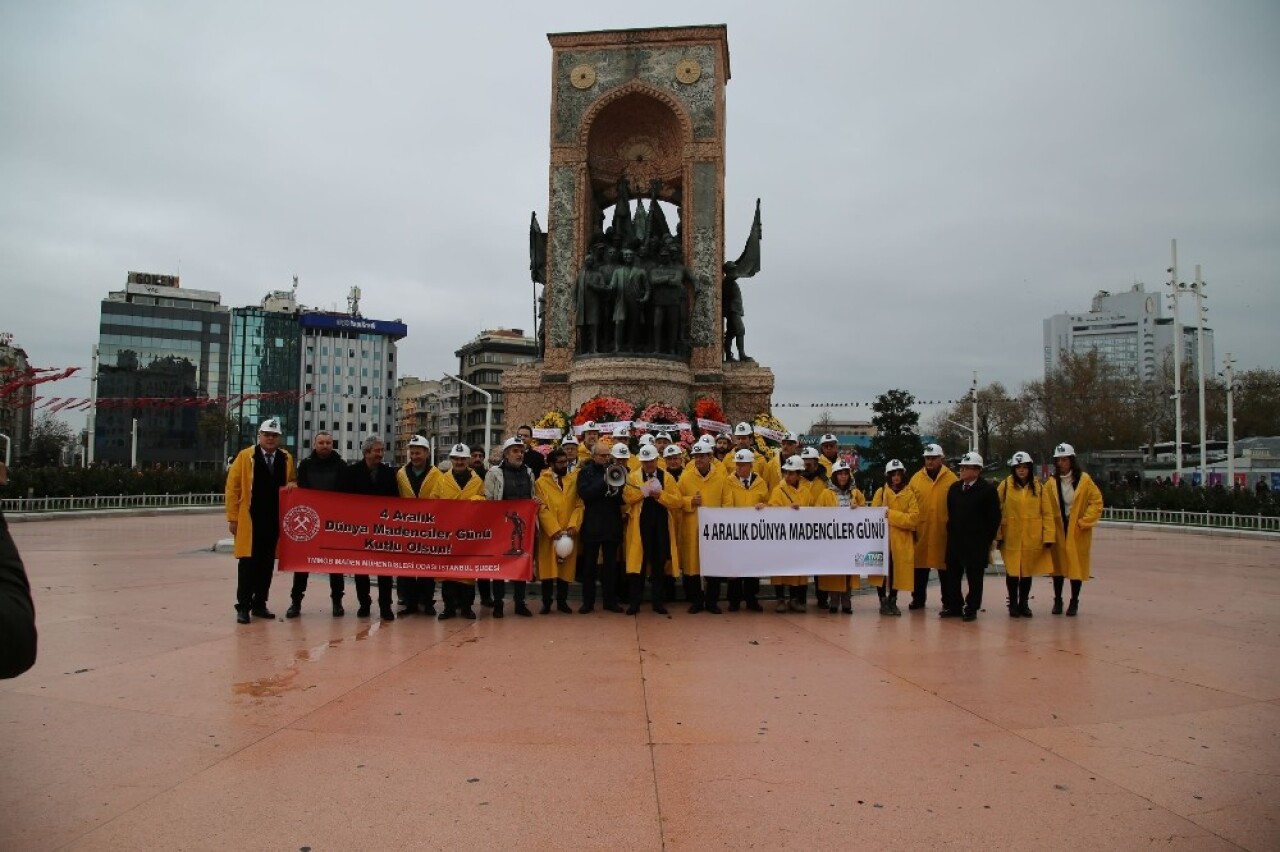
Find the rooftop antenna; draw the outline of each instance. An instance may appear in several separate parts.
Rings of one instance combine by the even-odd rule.
[[[351,286],[348,297],[348,307],[350,316],[360,317],[359,304],[361,293],[359,286]]]
[[[298,288],[299,280],[299,276],[295,273],[292,277],[292,289],[295,296]]]

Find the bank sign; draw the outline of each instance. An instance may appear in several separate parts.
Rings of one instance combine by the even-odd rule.
[[[404,323],[396,321],[383,321],[350,316],[315,313],[303,313],[300,318],[300,325],[305,328],[318,328],[373,333],[392,337],[398,339],[407,336],[407,327]]]

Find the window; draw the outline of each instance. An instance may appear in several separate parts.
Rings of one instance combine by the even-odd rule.
[[[312,411],[312,403],[309,401],[304,402],[304,411]]]
[[[350,451],[351,450],[353,449],[352,443],[349,439],[347,442],[346,440],[346,449]]]
[[[319,403],[319,411],[324,413],[327,409],[327,403],[323,402]]]
[[[309,362],[305,368],[305,374],[309,375],[313,374],[313,367]]]
[[[360,406],[360,411],[363,415],[363,413],[367,413],[367,405],[362,403]]]
[[[355,350],[353,349],[349,349],[348,352],[348,357],[353,358],[355,357]]]
[[[327,428],[326,421],[324,420],[319,420],[319,430],[323,430]]]
[[[361,386],[361,390],[360,392],[362,397],[368,397],[368,386]]]
[[[308,430],[312,429],[311,428],[311,421],[309,420],[305,420],[304,423],[304,428]]]
[[[347,406],[347,413],[353,413],[354,411],[354,406],[352,403],[348,403]]]

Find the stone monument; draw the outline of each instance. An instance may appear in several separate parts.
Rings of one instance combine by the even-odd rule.
[[[696,398],[716,399],[732,422],[770,411],[774,374],[743,354],[742,296],[738,282],[760,270],[760,205],[742,257],[726,264],[724,222],[725,87],[731,74],[725,25],[551,34],[552,75],[549,201],[546,233],[542,232],[535,212],[530,225],[530,269],[534,282],[542,284],[541,361],[505,370],[501,380],[508,423],[533,422],[551,409],[573,414],[595,395],[615,396],[641,404],[661,402],[691,414]],[[760,306],[769,300],[749,291],[748,305]]]

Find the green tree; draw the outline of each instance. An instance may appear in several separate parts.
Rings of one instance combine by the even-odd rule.
[[[874,414],[872,421],[876,428],[876,434],[871,440],[869,448],[873,463],[880,466],[881,470],[886,462],[895,458],[901,460],[910,472],[922,465],[922,448],[918,433],[919,414],[914,409],[915,397],[905,390],[892,389],[878,396],[872,407]]]
[[[64,449],[75,441],[75,432],[67,423],[46,412],[40,415],[31,428],[27,454],[24,460],[25,464],[34,467],[57,466],[61,464]]]
[[[202,414],[198,422],[197,427],[205,445],[212,453],[213,458],[220,460],[227,454],[227,441],[229,436],[237,434],[239,425],[236,419],[228,415],[225,411],[215,408],[210,408]]]
[[[1236,390],[1233,402],[1236,438],[1280,435],[1280,370],[1255,368],[1236,375]]]

